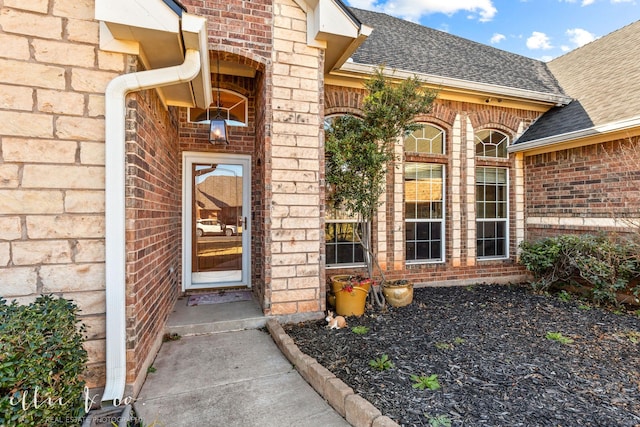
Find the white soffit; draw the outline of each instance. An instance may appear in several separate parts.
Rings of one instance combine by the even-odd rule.
[[[325,74],[341,65],[366,38],[371,33],[371,28],[363,25],[349,13],[345,6],[338,0],[294,0],[307,13],[307,45],[325,49]]]
[[[203,70],[209,70],[208,48],[206,38],[206,19],[185,13],[181,17],[162,0],[95,0],[95,18],[100,21],[100,46],[102,50],[138,55],[147,69],[158,69],[181,64],[185,58],[185,49],[190,48],[200,50]],[[210,99],[210,78],[209,73],[201,73],[191,82],[165,87],[158,90],[165,104],[185,107],[202,106]]]

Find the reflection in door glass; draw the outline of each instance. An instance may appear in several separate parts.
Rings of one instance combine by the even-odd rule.
[[[193,185],[193,205],[192,210],[194,229],[192,265],[192,273],[215,272],[209,277],[212,281],[226,282],[232,280],[240,280],[242,265],[242,187],[243,171],[241,165],[225,164],[194,164],[192,174],[194,180]]]

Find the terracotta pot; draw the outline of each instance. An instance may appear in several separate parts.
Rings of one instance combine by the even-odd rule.
[[[335,293],[336,299],[336,314],[344,316],[360,316],[364,314],[367,295],[368,295],[368,287],[363,287],[355,285],[351,290],[343,289]]]
[[[413,284],[405,280],[401,280],[393,282],[384,285],[382,290],[386,300],[392,307],[402,307],[410,304],[413,299]]]

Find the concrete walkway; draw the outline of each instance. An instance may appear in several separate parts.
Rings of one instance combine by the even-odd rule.
[[[206,426],[243,427],[322,426],[350,426],[300,375],[291,363],[285,358],[268,333],[254,329],[183,337],[179,340],[164,342],[153,365],[155,372],[149,373],[134,406],[137,416],[142,418],[145,426]]]
[[[298,373],[282,354],[268,334],[259,330],[245,330],[208,335],[185,337],[179,340],[164,343],[153,365],[156,371],[149,374],[134,406],[137,415],[143,419],[146,426],[212,426],[239,427],[258,426],[262,427],[301,426],[348,426],[349,424],[329,406]]]

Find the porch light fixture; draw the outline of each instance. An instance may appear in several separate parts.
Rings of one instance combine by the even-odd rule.
[[[217,93],[216,116],[210,119],[210,134],[209,139],[212,144],[219,144],[223,143],[228,145],[227,132],[227,124],[225,119],[221,114],[220,91],[220,78],[219,57],[217,60]],[[207,113],[209,113],[209,109],[207,109]]]

